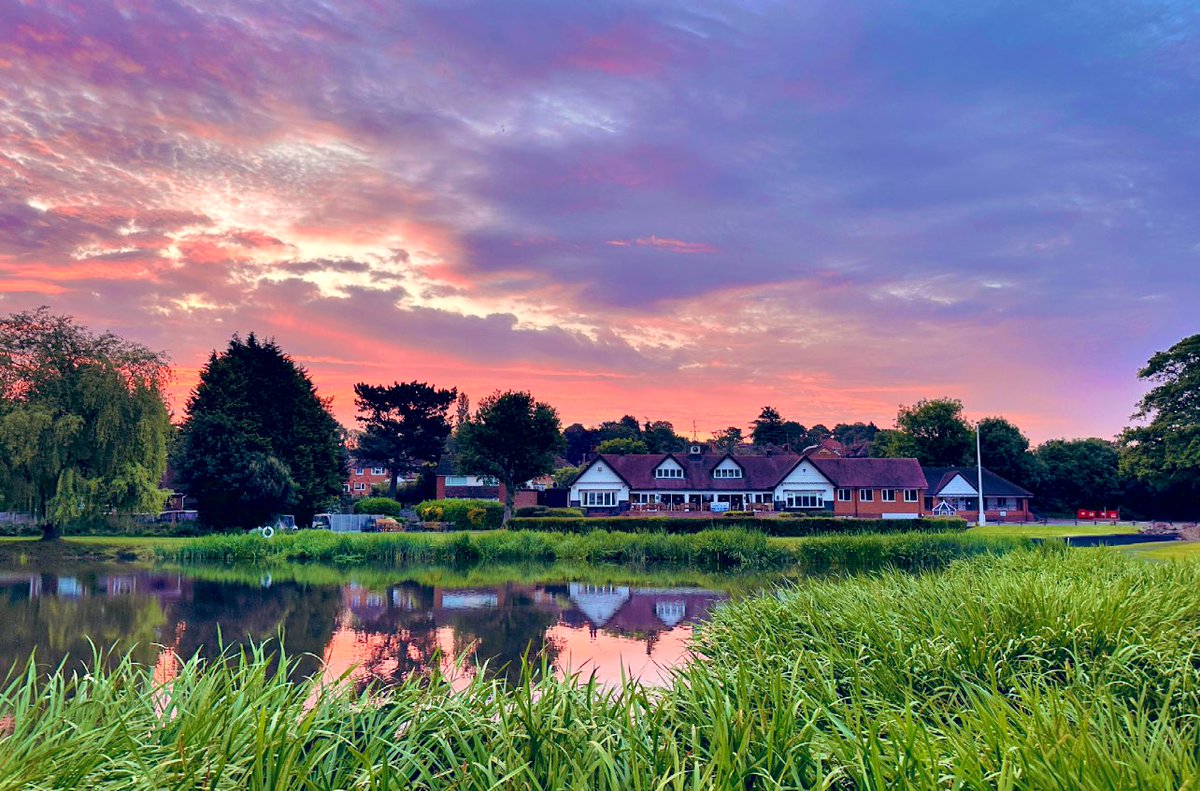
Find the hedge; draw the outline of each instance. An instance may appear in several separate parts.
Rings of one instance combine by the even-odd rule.
[[[759,531],[772,536],[794,537],[839,534],[930,533],[966,531],[967,521],[959,518],[885,519],[866,519],[823,517],[779,518],[727,517],[716,519],[658,517],[586,517],[582,518],[512,518],[507,527],[512,530],[530,530],[548,532],[578,532],[583,533],[599,530],[618,532],[634,532],[693,533],[713,529],[742,528]]]
[[[462,500],[452,499],[426,501],[417,505],[415,510],[421,519],[428,522],[447,522],[454,530],[478,530],[497,529],[502,526],[504,507],[500,502],[485,500]]]
[[[581,509],[575,508],[555,508],[544,506],[529,506],[516,509],[513,515],[517,517],[558,518],[582,518],[585,514]]]
[[[397,501],[387,497],[365,497],[354,502],[353,513],[359,514],[382,515],[392,517],[399,517],[403,506]]]

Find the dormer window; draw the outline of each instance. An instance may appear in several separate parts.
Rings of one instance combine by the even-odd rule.
[[[665,467],[660,467],[655,470],[655,477],[661,479],[682,479],[684,476],[684,470],[678,467],[674,467],[664,466]]]
[[[738,467],[731,467],[727,468],[717,468],[713,470],[713,478],[743,478],[742,469]]]

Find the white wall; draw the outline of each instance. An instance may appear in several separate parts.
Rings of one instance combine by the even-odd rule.
[[[606,462],[600,460],[587,469],[570,487],[570,501],[576,501],[581,500],[581,492],[587,490],[614,490],[618,492],[617,496],[618,502],[626,502],[629,498],[629,489],[618,475],[611,468]]]
[[[976,496],[978,493],[975,487],[965,480],[961,474],[956,474],[954,478],[936,495],[940,497],[961,496]]]
[[[682,466],[671,457],[667,457],[664,461],[657,466],[656,469],[683,469]]]
[[[713,469],[741,469],[739,465],[731,458],[726,458]]]
[[[828,504],[832,505],[835,494],[835,487],[810,461],[804,460],[774,489],[774,499],[783,500],[785,491],[823,492],[824,498]]]

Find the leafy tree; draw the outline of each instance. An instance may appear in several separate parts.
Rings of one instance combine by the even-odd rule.
[[[583,462],[584,458],[590,453],[597,444],[596,433],[579,423],[574,423],[565,428],[563,432],[565,449],[564,454],[565,458],[572,463],[577,465]]]
[[[974,433],[962,415],[963,405],[959,399],[941,398],[920,401],[914,405],[901,407],[896,418],[897,433],[888,436],[888,455],[914,457],[923,465],[954,466],[970,463],[974,458]]]
[[[595,431],[595,440],[597,444],[609,439],[641,439],[641,429],[637,419],[627,415],[616,421],[603,421]]]
[[[852,424],[842,423],[836,424],[832,430],[833,437],[850,449],[868,446],[874,439],[879,430],[873,422],[869,423],[856,422]]]
[[[676,433],[672,423],[668,421],[646,421],[643,427],[642,438],[650,453],[667,453],[681,451],[686,446],[686,438]]]
[[[555,488],[568,488],[580,471],[579,467],[562,467],[553,471],[552,475]]]
[[[346,476],[341,430],[305,371],[272,341],[261,342],[251,333],[244,341],[235,335],[223,353],[212,353],[187,404],[187,416],[181,428],[177,460],[180,482],[195,499],[203,524],[220,530],[258,525],[291,508],[299,523],[307,524],[316,510],[337,499]]]
[[[755,445],[784,445],[787,441],[787,435],[782,416],[776,408],[769,406],[764,406],[756,419],[752,423],[752,431],[751,435],[752,441]]]
[[[1059,439],[1041,443],[1035,452],[1040,472],[1040,481],[1035,488],[1037,509],[1050,513],[1069,514],[1080,508],[1102,508],[1118,506],[1121,495],[1119,476],[1119,454],[1113,443],[1097,438],[1070,440]]]
[[[165,470],[171,427],[162,391],[170,372],[165,356],[109,333],[95,335],[68,316],[55,316],[46,307],[0,318],[0,506],[29,512],[41,523],[44,539],[55,539],[66,526],[113,512],[159,511],[166,498],[158,486]]]
[[[801,451],[806,444],[808,431],[804,425],[796,421],[789,420],[782,423],[784,443],[794,450]]]
[[[639,454],[644,454],[649,452],[647,445],[641,440],[622,438],[616,438],[603,441],[597,448],[597,452],[603,454],[614,454],[618,455]]]
[[[895,429],[879,429],[868,447],[868,455],[873,458],[906,458],[915,456],[915,448],[910,437]]]
[[[359,383],[354,386],[359,423],[364,427],[355,454],[360,461],[385,467],[389,474],[389,498],[396,498],[399,477],[438,460],[450,431],[447,413],[456,396],[456,389],[438,389],[428,384],[415,381],[388,386]]]
[[[1127,428],[1122,435],[1122,470],[1149,487],[1161,503],[1159,509],[1173,516],[1195,515],[1200,509],[1200,333],[1181,340],[1166,351],[1155,353],[1138,373],[1138,378],[1154,385],[1141,400],[1133,419],[1145,421],[1144,425]]]
[[[1030,451],[1030,443],[1017,426],[1002,417],[989,417],[980,420],[978,425],[981,454],[984,466],[993,472],[1024,487],[1033,489],[1037,478],[1037,460]]]
[[[511,518],[516,488],[534,478],[552,472],[556,454],[563,448],[564,441],[560,433],[560,423],[556,410],[548,404],[537,402],[529,392],[510,391],[495,393],[483,400],[474,418],[462,427],[459,434],[459,463],[466,473],[495,477],[505,488],[504,523]]]
[[[468,422],[470,418],[470,401],[468,396],[464,391],[458,394],[455,404],[455,408],[454,429]]]
[[[832,436],[832,432],[824,424],[816,424],[807,431],[806,440],[806,445],[814,445],[819,444]]]
[[[732,454],[736,453],[743,442],[743,433],[740,427],[730,426],[714,434],[713,441],[717,448],[724,452]]]

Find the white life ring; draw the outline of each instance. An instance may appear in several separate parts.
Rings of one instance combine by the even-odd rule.
[[[275,533],[275,529],[271,526],[264,526],[261,531],[263,538],[269,539],[273,537]]]

